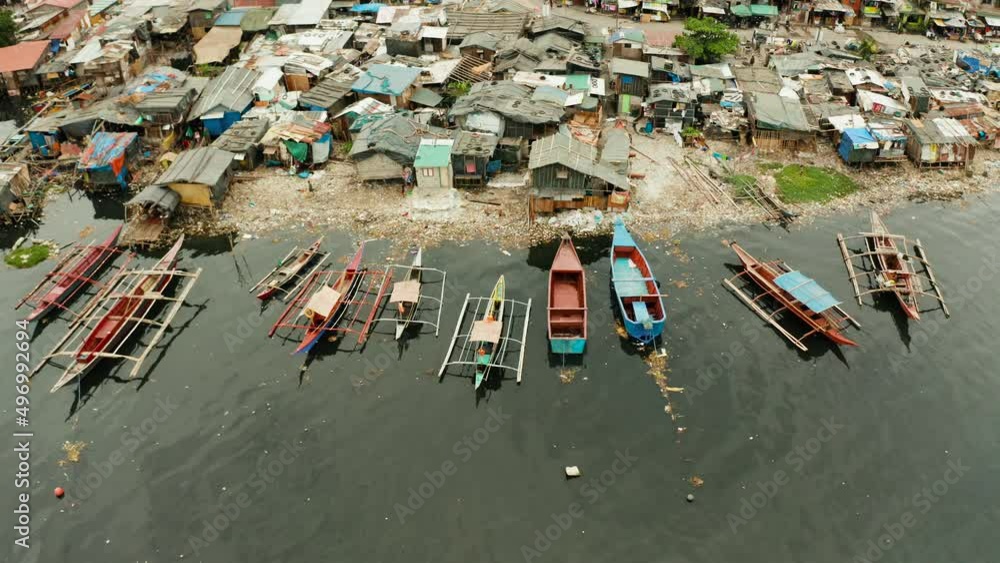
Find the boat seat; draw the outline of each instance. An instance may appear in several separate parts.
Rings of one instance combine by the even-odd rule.
[[[635,317],[635,321],[640,324],[645,325],[652,322],[645,302],[640,301],[636,301],[631,304]]]

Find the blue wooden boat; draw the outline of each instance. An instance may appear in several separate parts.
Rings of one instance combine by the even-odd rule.
[[[665,312],[658,286],[648,263],[619,217],[615,222],[611,254],[612,284],[625,328],[630,337],[644,344],[650,343],[663,332],[665,320]]]

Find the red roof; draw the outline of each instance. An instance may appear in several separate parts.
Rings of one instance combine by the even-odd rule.
[[[48,41],[42,40],[40,41],[34,41],[22,42],[12,46],[0,48],[0,72],[12,72],[33,69],[37,64],[49,45]]]
[[[72,8],[86,1],[84,0],[42,0],[42,1],[32,4],[29,9],[30,10],[43,5],[66,9]]]
[[[81,10],[69,12],[69,15],[58,22],[49,33],[49,37],[53,39],[68,39],[79,26],[80,28],[80,23],[86,14]]]

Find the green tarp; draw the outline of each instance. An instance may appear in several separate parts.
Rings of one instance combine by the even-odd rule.
[[[309,145],[305,143],[301,143],[286,139],[284,142],[286,148],[293,158],[299,162],[305,162],[307,158]]]
[[[763,5],[757,4],[748,6],[741,4],[731,6],[730,10],[732,14],[738,17],[774,17],[778,15],[778,7],[773,5]]]

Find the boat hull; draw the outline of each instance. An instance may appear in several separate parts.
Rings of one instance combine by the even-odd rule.
[[[653,321],[651,327],[647,328],[641,323],[631,320],[626,309],[626,305],[619,299],[619,310],[621,314],[625,330],[629,336],[643,344],[648,344],[664,333],[665,320]]]
[[[586,338],[550,338],[550,351],[557,354],[583,354],[586,347]]]
[[[77,291],[83,284],[85,279],[91,278],[104,267],[117,241],[122,228],[118,227],[99,247],[91,249],[86,256],[80,258],[73,269],[69,273],[71,277],[66,284],[58,284],[40,299],[38,306],[25,317],[28,322],[33,322],[50,313],[53,309],[71,301],[76,295]]]
[[[615,232],[611,249],[611,265],[612,287],[624,327],[628,336],[642,344],[649,344],[662,334],[665,326],[665,310],[656,279],[644,255],[619,219],[615,225]],[[641,311],[643,315],[636,315],[637,309]]]

